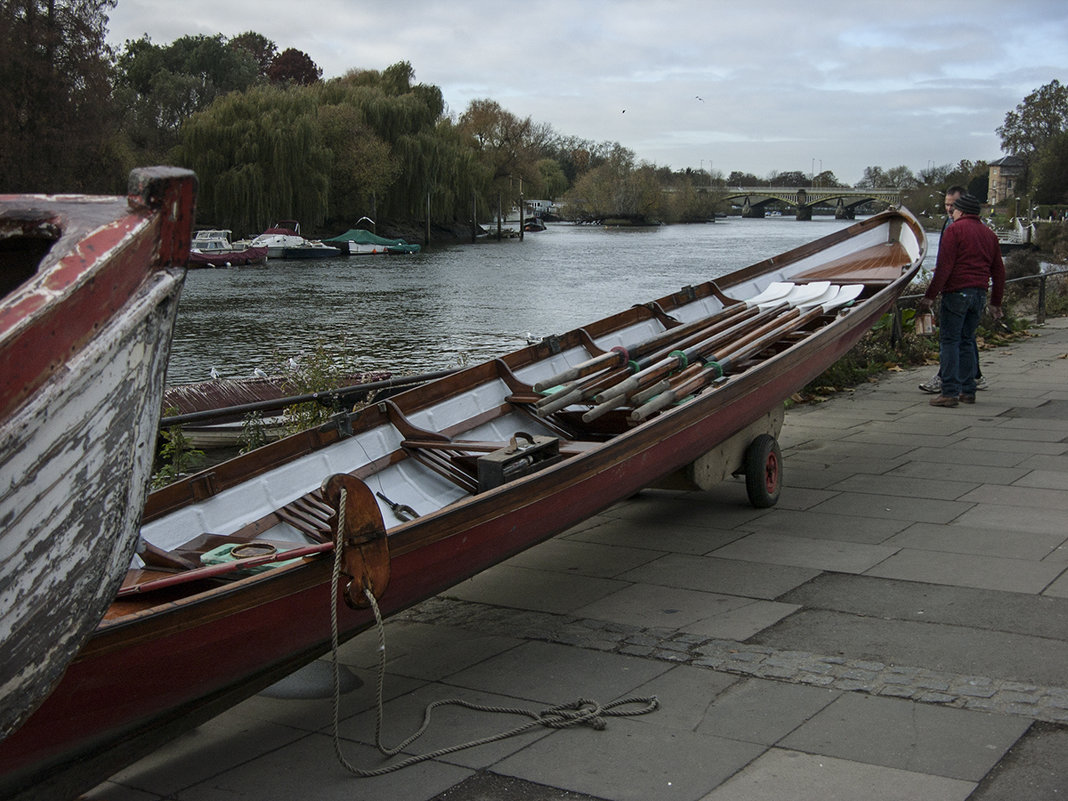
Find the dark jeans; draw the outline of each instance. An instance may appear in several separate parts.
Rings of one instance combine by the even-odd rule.
[[[978,347],[976,342],[975,353],[976,374],[975,377],[976,381],[980,381],[982,376],[981,365],[979,365],[978,356]],[[941,369],[939,369],[938,376],[941,380]]]
[[[942,396],[954,397],[961,394],[970,395],[975,393],[978,361],[975,335],[986,301],[986,288],[975,287],[942,294],[940,310],[940,372],[942,379]]]

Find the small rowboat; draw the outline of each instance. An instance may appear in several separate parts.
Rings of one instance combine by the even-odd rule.
[[[0,459],[0,739],[11,733],[46,695],[107,610],[133,556],[151,469],[168,353],[190,239],[195,187],[193,173],[157,168],[132,173],[128,198],[73,196],[0,196]]]
[[[179,732],[256,692],[329,650],[332,611],[342,640],[372,625],[371,596],[385,615],[396,613],[564,529],[681,469],[701,487],[703,470],[689,469],[728,444],[741,444],[750,499],[759,505],[774,503],[781,485],[781,454],[765,421],[781,415],[782,402],[846,352],[889,308],[916,275],[927,248],[923,230],[911,213],[893,209],[759,264],[634,307],[338,417],[330,425],[283,439],[152,494],[145,508],[140,555],[106,616],[41,709],[0,747],[0,793],[61,797],[85,790]],[[343,588],[331,593],[334,542],[340,540]]]

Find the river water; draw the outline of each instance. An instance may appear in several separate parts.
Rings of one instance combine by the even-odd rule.
[[[555,223],[520,240],[448,246],[406,256],[357,256],[315,261],[273,260],[267,266],[189,270],[180,304],[167,379],[170,385],[208,380],[213,367],[224,378],[250,377],[257,368],[277,375],[292,357],[298,362],[321,347],[344,372],[384,369],[399,373],[422,372],[477,362],[524,346],[528,333],[537,337],[561,333],[628,306],[660,297],[688,284],[696,284],[780,253],[851,224],[826,217],[804,222],[786,217],[758,219],[731,218],[713,223],[626,230]],[[937,234],[929,237],[929,253],[936,253]]]

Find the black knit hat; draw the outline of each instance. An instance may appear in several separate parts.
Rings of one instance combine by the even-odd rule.
[[[960,211],[964,214],[979,215],[981,210],[980,202],[975,196],[965,193],[957,197],[954,202],[954,208]]]

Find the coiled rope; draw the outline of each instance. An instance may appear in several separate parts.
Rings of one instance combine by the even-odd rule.
[[[335,754],[340,764],[353,775],[362,778],[382,776],[412,765],[521,734],[540,726],[557,729],[586,725],[599,731],[606,729],[608,717],[628,717],[650,713],[660,708],[656,696],[619,699],[603,705],[585,698],[537,711],[520,708],[476,704],[462,699],[443,699],[426,705],[422,725],[412,734],[397,745],[390,747],[382,743],[382,730],[386,665],[386,646],[384,622],[372,588],[364,587],[363,592],[374,613],[378,636],[380,657],[377,678],[375,744],[380,753],[388,757],[394,756],[421,737],[430,727],[433,710],[442,706],[457,706],[476,711],[524,716],[530,720],[511,729],[474,740],[411,756],[401,761],[374,769],[362,769],[350,763],[342,753],[339,729],[340,719],[340,671],[338,658],[339,634],[337,593],[340,580],[345,521],[346,491],[342,488],[339,505],[330,596],[331,620],[331,648],[333,671],[333,739]],[[640,705],[629,710],[621,707]]]

